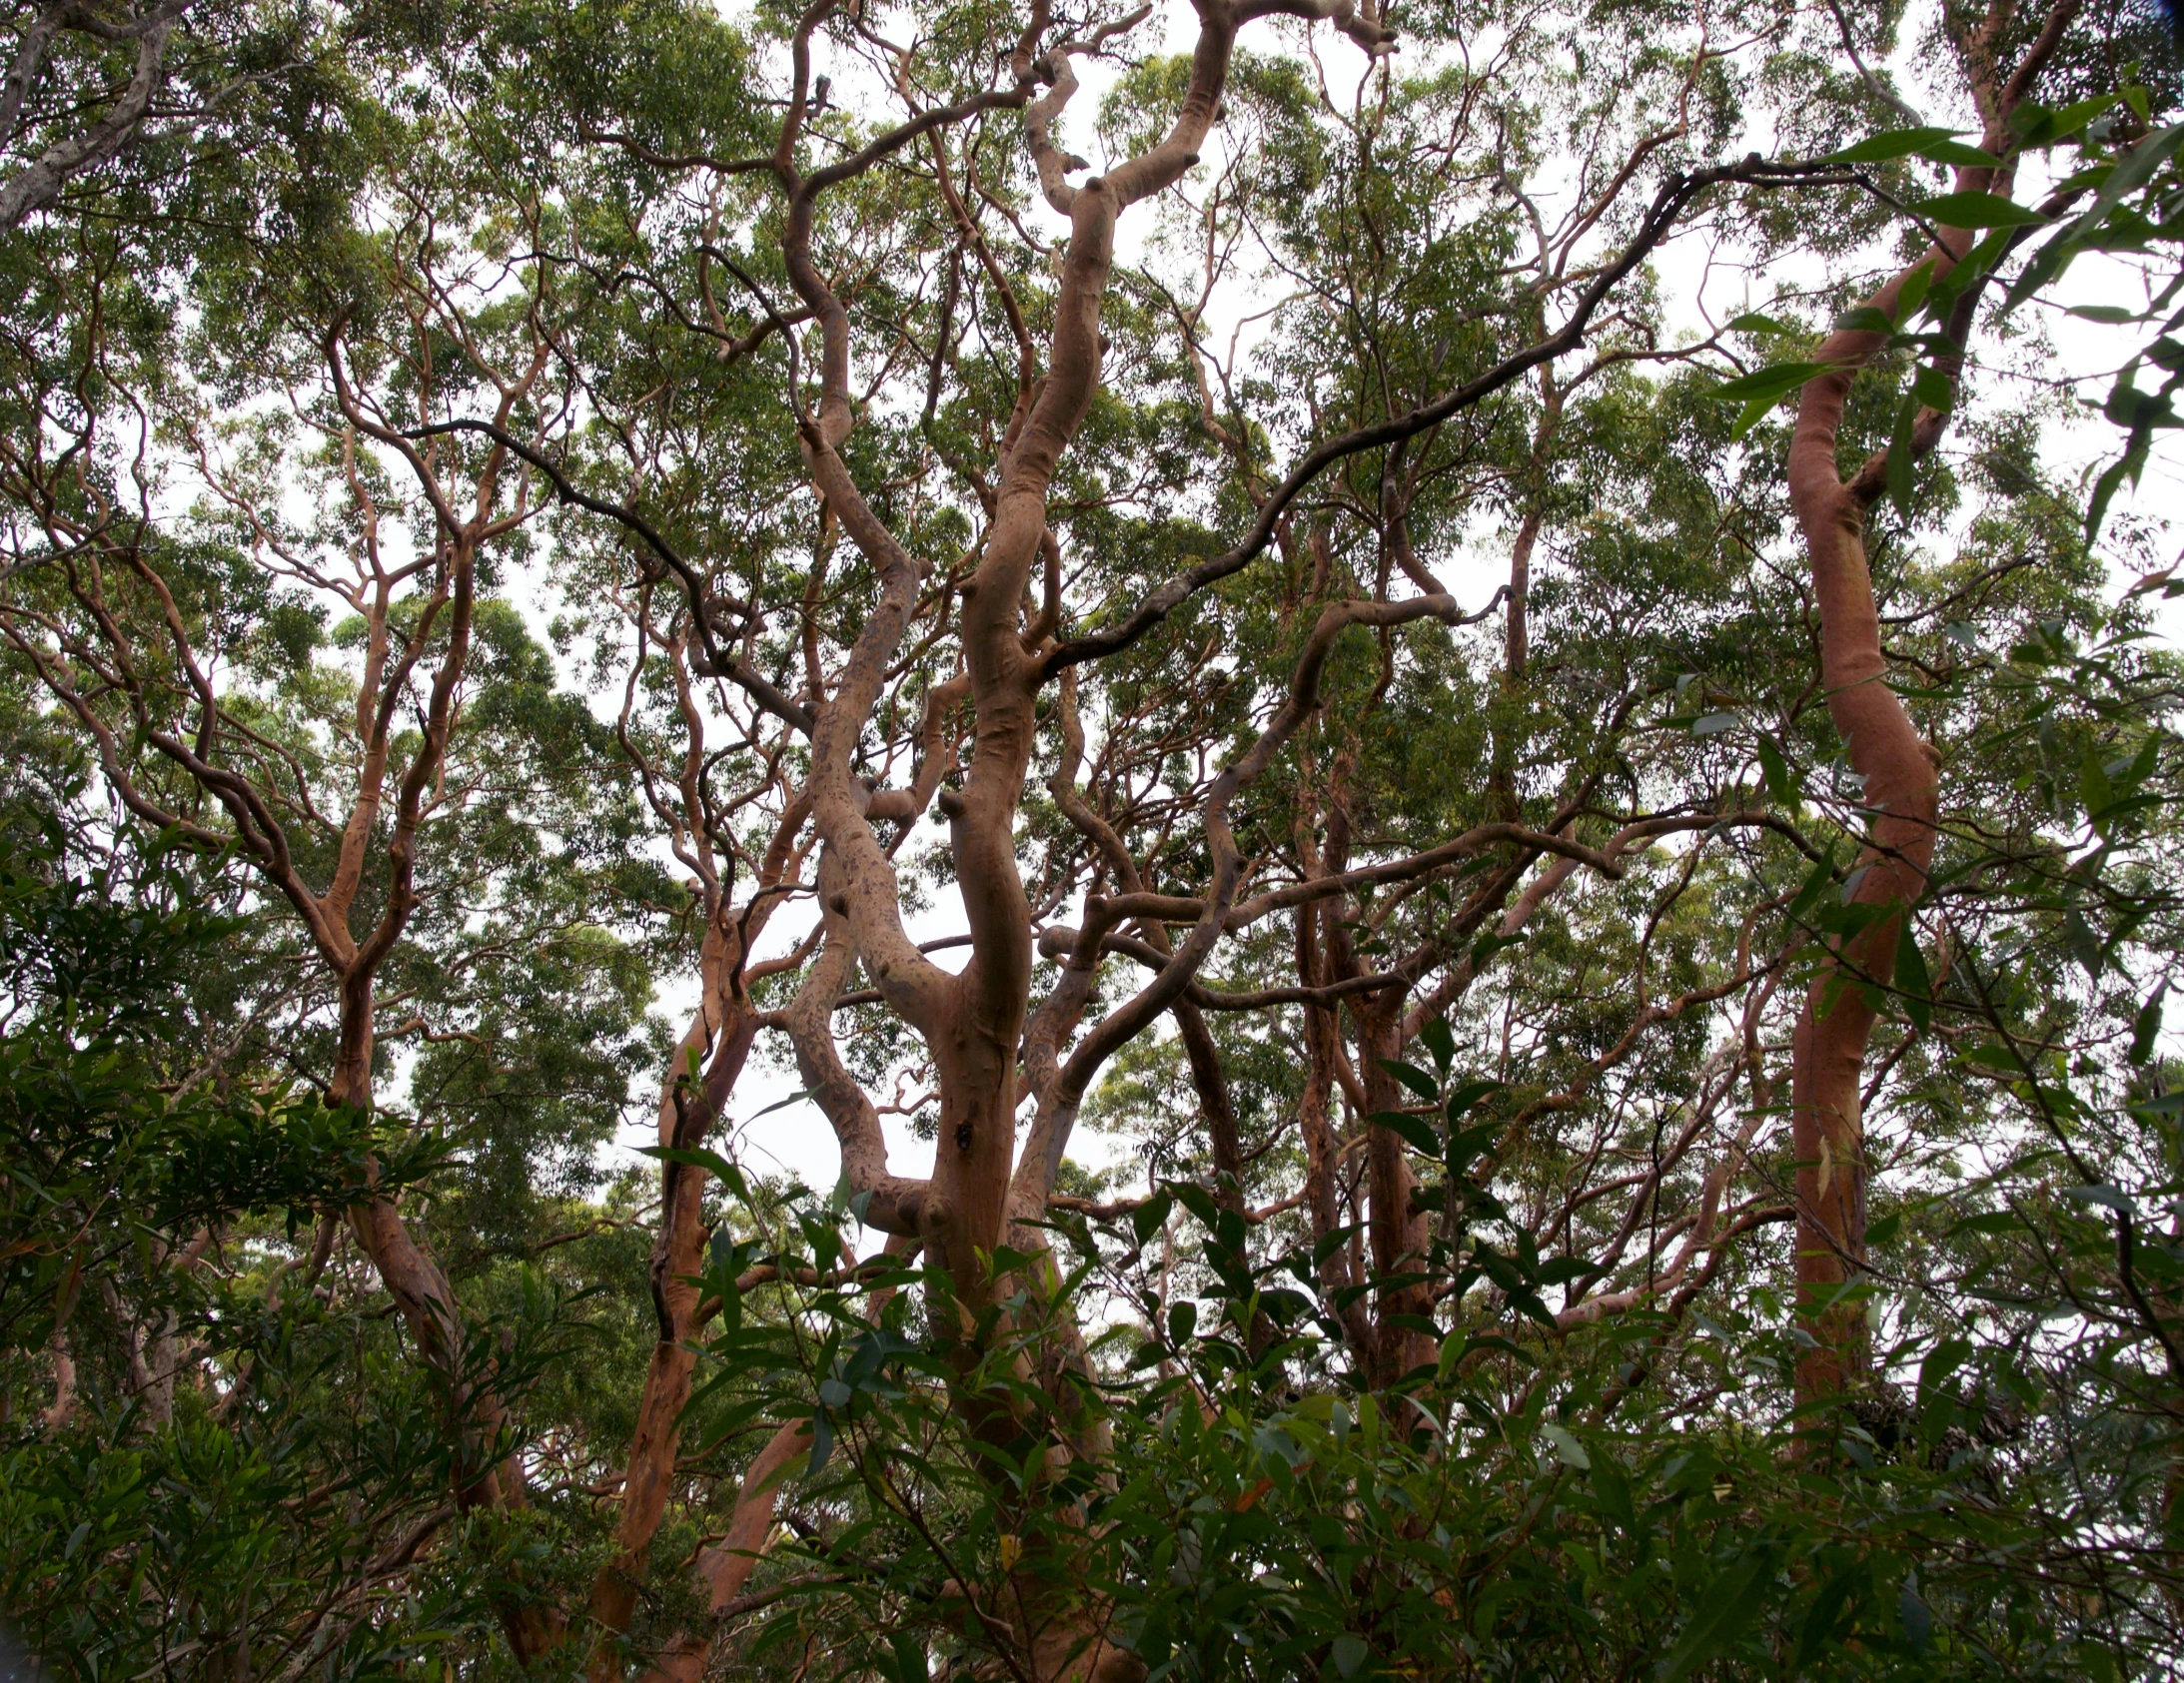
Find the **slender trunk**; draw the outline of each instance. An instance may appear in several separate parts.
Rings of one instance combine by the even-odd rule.
[[[1861,800],[1870,820],[1850,901],[1879,914],[1833,955],[1810,985],[1793,1038],[1791,1105],[1797,1200],[1796,1277],[1812,1346],[1797,1364],[1796,1397],[1802,1405],[1839,1393],[1865,1365],[1864,1322],[1857,1306],[1836,1300],[1863,1269],[1868,1175],[1861,1111],[1864,1055],[1877,1010],[1867,988],[1891,981],[1899,940],[1916,939],[1908,914],[1923,894],[1936,839],[1939,761],[1889,686],[1865,544],[1866,515],[1886,487],[1887,450],[1880,451],[1845,480],[1837,458],[1838,431],[1853,379],[1885,347],[1886,332],[1843,330],[1830,335],[1812,359],[1827,370],[1803,388],[1788,456],[1789,495],[1804,540],[1820,622],[1821,666],[1829,714],[1861,785]],[[1994,54],[2012,15],[2008,0],[1996,0],[1983,23],[1959,41],[1960,57],[1983,121],[1982,147],[1997,156],[2009,151],[2009,120],[2077,10],[2078,0],[2056,0],[2040,33],[2005,84],[1997,72]],[[1971,248],[1971,232],[1945,229],[1917,264],[1891,278],[1866,303],[1893,319],[1903,289],[1921,268],[1940,283]],[[1954,383],[1978,290],[1976,285],[1951,310],[1939,371]],[[2009,167],[1973,166],[1955,172],[1958,192],[2007,192]],[[1916,460],[1938,442],[1947,414],[1923,409],[1904,443]]]
[[[377,1196],[349,1207],[351,1229],[395,1302],[443,1393],[443,1404],[456,1447],[453,1474],[457,1502],[465,1509],[486,1507],[520,1508],[528,1504],[522,1468],[501,1442],[508,1425],[507,1412],[492,1388],[493,1361],[485,1361],[483,1381],[464,1376],[471,1368],[453,1289],[437,1262],[415,1239],[391,1198]],[[368,1110],[372,1108],[373,995],[371,981],[352,972],[341,978],[340,1052],[328,1102]],[[506,1636],[520,1663],[527,1664],[555,1644],[564,1622],[558,1611],[536,1595],[505,1591],[495,1598]],[[369,1183],[377,1183],[377,1164],[366,1169]]]
[[[796,1418],[777,1427],[746,1468],[725,1531],[698,1551],[695,1576],[705,1589],[709,1629],[684,1631],[665,1647],[644,1683],[698,1683],[706,1668],[722,1621],[729,1616],[772,1536],[778,1489],[787,1473],[811,1447],[810,1421]],[[906,1262],[918,1248],[916,1242],[892,1236],[883,1255]],[[865,1307],[865,1317],[876,1323],[894,1288],[885,1286],[874,1290]]]
[[[1549,467],[1562,416],[1564,395],[1551,361],[1538,370],[1543,407],[1535,432],[1520,524],[1512,549],[1508,589],[1504,668],[1501,680],[1502,701],[1492,728],[1492,759],[1489,782],[1495,811],[1503,821],[1516,822],[1521,814],[1516,775],[1517,727],[1522,695],[1527,685],[1530,641],[1529,610],[1532,562],[1546,514]]]
[[[1308,1068],[1299,1106],[1299,1123],[1306,1155],[1306,1207],[1319,1261],[1319,1283],[1325,1301],[1342,1321],[1354,1358],[1362,1369],[1370,1365],[1373,1343],[1371,1325],[1364,1302],[1342,1296],[1355,1279],[1348,1248],[1332,1240],[1349,1216],[1339,1181],[1344,1156],[1332,1121],[1339,1019],[1334,1008],[1308,1004],[1302,1014]],[[1326,986],[1326,968],[1320,959],[1319,922],[1326,913],[1325,903],[1302,906],[1297,913],[1298,972],[1305,986]]]
[[[644,1579],[652,1541],[674,1489],[682,1410],[688,1399],[695,1356],[691,1344],[699,1298],[695,1277],[700,1272],[709,1233],[701,1215],[706,1173],[690,1164],[662,1164],[662,1210],[650,1262],[650,1285],[659,1334],[647,1368],[625,1468],[614,1554],[597,1575],[588,1607],[596,1632],[588,1671],[595,1683],[621,1676],[620,1635],[627,1630]],[[738,994],[729,999],[702,1082],[695,1088],[672,1084],[661,1107],[660,1144],[681,1150],[697,1146],[714,1127],[742,1071],[757,1030],[757,1021]]]
[[[50,1433],[65,1429],[73,1420],[77,1402],[77,1369],[68,1335],[68,1327],[80,1295],[83,1278],[83,1252],[80,1246],[72,1258],[69,1269],[57,1294],[54,1324],[50,1339],[54,1381],[54,1401],[40,1413],[45,1430]]]
[[[784,1474],[811,1449],[810,1422],[799,1419],[778,1427],[747,1467],[725,1531],[699,1553],[697,1571],[707,1590],[707,1613],[716,1621],[729,1611],[758,1563],[774,1526],[775,1494]],[[700,1683],[713,1647],[713,1636],[709,1632],[682,1634],[659,1659],[645,1683]],[[598,1661],[594,1659],[593,1674],[598,1675]]]
[[[1916,939],[1907,912],[1923,894],[1938,814],[1938,756],[1919,736],[1885,677],[1878,625],[1861,537],[1863,507],[1839,482],[1799,496],[1822,618],[1822,669],[1831,714],[1872,816],[1852,904],[1884,910],[1812,980],[1792,1041],[1792,1129],[1798,1213],[1796,1274],[1814,1344],[1798,1362],[1798,1396],[1809,1399],[1839,1391],[1863,1363],[1863,1316],[1858,1304],[1831,1301],[1863,1268],[1868,1172],[1859,1102],[1865,1049],[1878,1014],[1860,978],[1884,985],[1891,978],[1898,939]]]
[[[1367,1175],[1370,1197],[1370,1244],[1374,1273],[1384,1280],[1422,1272],[1429,1237],[1427,1217],[1414,1209],[1415,1182],[1406,1160],[1404,1139],[1392,1129],[1372,1125],[1366,1141]],[[1392,1387],[1414,1368],[1433,1359],[1432,1339],[1418,1323],[1431,1314],[1431,1296],[1423,1281],[1390,1288],[1384,1285],[1375,1295],[1373,1384],[1378,1390]],[[1403,995],[1393,988],[1377,995],[1355,997],[1360,1070],[1369,1113],[1396,1111],[1413,1102],[1411,1096],[1387,1070],[1384,1062],[1400,1058]]]
[[[1529,658],[1529,599],[1532,557],[1544,522],[1543,499],[1536,495],[1527,507],[1513,547],[1510,571],[1504,678],[1504,691],[1513,692],[1523,687]]]
[[[46,1432],[55,1433],[65,1429],[73,1420],[77,1397],[77,1371],[70,1344],[64,1329],[57,1327],[50,1342],[54,1381],[54,1400],[40,1415]]]

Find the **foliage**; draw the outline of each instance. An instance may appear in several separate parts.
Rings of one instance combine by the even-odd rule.
[[[152,6],[16,10],[0,127],[0,1612],[55,1676],[90,1679],[888,1678],[2157,1678],[2184,1656],[2184,1089],[2165,1017],[2184,941],[2175,577],[2158,496],[2184,369],[2184,143],[2174,39],[2145,8],[1397,4],[1123,8],[709,7],[658,0]],[[1903,868],[1842,695],[1885,686],[1940,769],[1931,861]],[[1863,1014],[1845,1119],[1809,1153],[1818,1028]],[[820,1141],[826,1173],[760,1175],[750,1137]],[[1811,518],[1814,427],[1850,514]],[[1837,682],[1846,612],[1870,669]]]

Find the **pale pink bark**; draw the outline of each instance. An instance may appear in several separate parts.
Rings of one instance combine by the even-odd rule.
[[[1820,626],[1821,674],[1830,718],[1860,783],[1860,803],[1869,819],[1850,903],[1879,912],[1813,979],[1793,1036],[1791,1108],[1797,1196],[1796,1273],[1814,1346],[1799,1361],[1796,1391],[1805,1402],[1839,1391],[1862,1365],[1862,1310],[1833,1299],[1863,1270],[1868,1177],[1860,1094],[1866,1046],[1879,1012],[1859,978],[1884,986],[1891,980],[1899,939],[1916,939],[1907,917],[1924,892],[1936,838],[1939,807],[1938,754],[1920,736],[1888,680],[1864,540],[1866,516],[1885,486],[1885,450],[1845,479],[1837,461],[1838,430],[1855,375],[1880,352],[1889,335],[1860,329],[1831,334],[1812,358],[1828,370],[1803,389],[1786,466],[1789,492],[1806,550]],[[2008,120],[2078,10],[2077,0],[2056,0],[2038,37],[2005,84],[1993,57],[2014,12],[2011,0],[1995,0],[1983,23],[1959,42],[1960,58],[1984,125],[1982,148],[2000,157],[2012,146]],[[1892,317],[1903,289],[1922,266],[1936,282],[1948,276],[1973,244],[1971,231],[1944,229],[1920,262],[1892,277],[1865,302]],[[1955,172],[1959,192],[2006,191],[2010,172],[1977,165]],[[1928,410],[1917,417],[1910,448],[1921,455],[1937,442],[1947,416]],[[1951,324],[1959,339],[1969,323],[1969,304],[1959,305]],[[1955,379],[1955,358],[1943,370]]]

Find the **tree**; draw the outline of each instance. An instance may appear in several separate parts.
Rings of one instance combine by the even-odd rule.
[[[2086,494],[2051,469],[2018,326],[2079,249],[2126,253],[2167,284],[2176,150],[2162,36],[2059,4],[1942,15],[1913,90],[1887,74],[1894,17],[1633,7],[1581,15],[1208,0],[1155,52],[1152,13],[760,11],[527,3],[250,16],[191,72],[226,91],[190,142],[101,150],[13,241],[0,473],[15,542],[0,619],[59,835],[26,880],[72,909],[93,852],[186,862],[231,910],[130,1048],[119,1157],[86,1160],[48,1106],[18,1129],[31,1183],[105,1209],[231,1134],[240,1168],[120,1246],[38,1236],[9,1384],[48,1395],[11,1479],[283,1427],[328,1467],[347,1423],[296,1340],[230,1341],[235,1302],[287,1328],[298,1269],[340,1371],[399,1372],[435,1450],[358,1472],[357,1546],[278,1532],[279,1596],[175,1582],[149,1635],[56,1634],[75,1579],[19,1574],[9,1602],[78,1667],[415,1670],[433,1643],[472,1668],[697,1678],[711,1666],[1057,1678],[1563,1669],[2109,1667],[2171,1651],[2174,1318],[2159,1027],[2170,918],[2171,659],[2141,644],[2147,593],[2112,602],[2088,522],[2145,463],[2167,397],[2112,399],[2125,460]],[[788,1061],[839,1152],[832,1196],[757,1177],[721,1137],[756,1060]],[[112,1288],[100,1410],[62,1407],[73,1268]],[[1676,293],[1694,248],[1772,272],[1777,296],[1699,333],[1717,293]],[[611,1130],[651,1110],[657,1197],[594,1167]],[[38,982],[10,1056],[89,1058]],[[107,872],[95,894],[171,917],[184,889]],[[2081,1544],[2096,1515],[2139,1549],[2135,1586]],[[1145,1155],[1096,1177],[1069,1158],[1091,1127]],[[10,1519],[11,1560],[55,1536],[52,1502]],[[1927,97],[1976,116],[1977,147],[1909,111]],[[680,1029],[648,1015],[664,975],[691,1001]],[[73,11],[20,24],[29,67]],[[115,1527],[103,1571],[152,1545]]]

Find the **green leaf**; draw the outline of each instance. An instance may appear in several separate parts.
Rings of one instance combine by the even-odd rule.
[[[1463,1360],[1478,1350],[1491,1349],[1513,1358],[1527,1366],[1537,1368],[1540,1364],[1535,1356],[1513,1341],[1498,1334],[1475,1334],[1467,1336],[1461,1332],[1452,1332],[1443,1340],[1438,1371],[1443,1383],[1452,1378]]]
[[[747,1186],[738,1168],[719,1153],[703,1147],[681,1148],[680,1147],[636,1147],[639,1154],[666,1162],[704,1169],[713,1175],[738,1198],[747,1197]]]
[[[1740,721],[1738,714],[1727,711],[1717,711],[1700,716],[1693,721],[1690,727],[1691,735],[1701,737],[1718,734],[1734,728]]]
[[[1796,330],[1774,318],[1761,314],[1748,312],[1731,319],[1726,325],[1726,331],[1760,334],[1790,335]]]
[[[2139,314],[2115,306],[2093,305],[2082,305],[2068,308],[2064,314],[2101,325],[2123,325],[2139,320]]]
[[[1440,1095],[1440,1084],[1431,1074],[1401,1060],[1381,1059],[1379,1065],[1422,1099],[1430,1103],[1438,1103]]]
[[[1817,160],[1821,164],[1842,164],[1884,162],[1915,155],[1926,155],[1929,148],[1954,141],[1955,136],[1963,132],[1935,127],[1917,127],[1880,133]]]
[[[1928,409],[1945,414],[1953,409],[1956,392],[1955,383],[1939,370],[1928,366],[1920,366],[1915,373],[1911,386],[1912,395],[1918,404]]]
[[[2127,196],[2149,181],[2161,166],[2184,145],[2184,122],[2143,138],[2115,165],[2088,209],[2079,220],[2078,226],[2090,232]]]
[[[2040,289],[2058,279],[2079,252],[2094,243],[2101,226],[2126,197],[2141,188],[2184,143],[2184,124],[2176,124],[2144,138],[2109,170],[2091,206],[2037,253],[2004,299],[2003,312],[2013,310]],[[2098,520],[2089,521],[2089,530],[2097,530]]]
[[[1963,229],[2009,228],[2042,225],[2048,220],[2038,212],[1996,195],[1980,192],[1957,192],[1911,203],[1906,209],[1940,226]]]
[[[2079,770],[2079,780],[2081,800],[2089,819],[2097,819],[2113,802],[2114,796],[2100,747],[2096,744],[2082,758]]]
[[[1905,1577],[1899,1597],[1898,1612],[1907,1640],[1914,1651],[1923,1653],[1930,1640],[1933,1620],[1931,1611],[1919,1595],[1914,1575]]]
[[[1892,333],[1896,322],[1880,309],[1867,305],[1861,305],[1838,315],[1832,324],[1837,332],[1869,332]]]
[[[2162,1007],[2167,985],[2166,981],[2160,983],[2134,1018],[2132,1038],[2127,1058],[2133,1066],[2144,1066],[2150,1059],[2162,1026]]]
[[[1592,1468],[1591,1457],[1582,1443],[1562,1425],[1544,1421],[1539,1428],[1540,1434],[1550,1442],[1563,1464],[1575,1470],[1586,1471]]]
[[[1435,1060],[1438,1071],[1444,1080],[1454,1060],[1456,1048],[1453,1035],[1445,1018],[1437,1017],[1426,1024],[1420,1033],[1420,1039],[1426,1043]]]
[[[1400,1112],[1381,1112],[1368,1115],[1368,1124],[1384,1127],[1395,1133],[1414,1149],[1430,1157],[1439,1156],[1443,1144],[1433,1126],[1422,1117]]]
[[[1969,1340],[1954,1336],[1941,1339],[1921,1360],[1918,1387],[1921,1393],[1928,1396],[1940,1394],[1941,1388],[1955,1372],[1973,1353],[1973,1347]]]
[[[2114,106],[2121,96],[2119,92],[2110,92],[2058,109],[2051,109],[2034,100],[2024,99],[2009,114],[2008,125],[2026,147],[2047,147],[2078,134],[2095,118]]]
[[[1130,1220],[1135,1238],[1141,1246],[1146,1243],[1165,1226],[1173,1206],[1173,1195],[1165,1189],[1156,1192],[1131,1212]]]
[[[1734,439],[1741,438],[1771,412],[1777,400],[1764,399],[1753,401],[1746,406],[1730,428],[1730,437]]]
[[[1898,939],[1895,967],[1895,984],[1901,996],[1906,1015],[1921,1033],[1930,1030],[1932,983],[1918,943],[1915,927],[1906,917]]]
[[[1896,322],[1908,322],[1914,320],[1927,299],[1935,276],[1936,264],[1931,257],[1915,266],[1898,290],[1895,311]]]
[[[1506,1084],[1492,1079],[1464,1082],[1449,1095],[1445,1111],[1447,1119],[1452,1125],[1475,1108],[1485,1099],[1506,1089]]]
[[[1770,366],[1722,383],[1710,389],[1705,395],[1722,401],[1772,402],[1800,388],[1814,377],[1826,372],[1825,366],[1809,362],[1790,362]]]
[[[2084,245],[2084,236],[2074,223],[2039,249],[2011,285],[2003,300],[2001,312],[2005,315],[2014,310],[2041,289],[2059,279]]]
[[[1512,935],[1504,935],[1490,930],[1475,940],[1470,951],[1470,960],[1475,971],[1481,969],[1492,956],[1507,948],[1525,945],[1530,937],[1522,932]]]
[[[1797,1633],[1797,1656],[1791,1667],[1791,1676],[1803,1676],[1834,1638],[1834,1631],[1843,1614],[1843,1605],[1858,1588],[1859,1573],[1837,1572],[1822,1584]]]
[[[1956,140],[1944,140],[1922,149],[1919,155],[1929,161],[1964,168],[1993,168],[2002,161],[1976,147]]]
[[[1787,918],[1792,923],[1800,923],[1806,919],[1833,879],[1832,865],[1830,860],[1824,856],[1814,863],[1787,911]]]
[[[894,1683],[928,1683],[929,1676],[928,1659],[924,1644],[910,1632],[898,1629],[890,1635],[890,1642],[894,1658]]]
[[[1591,1469],[1593,1486],[1599,1501],[1599,1510],[1604,1518],[1612,1523],[1626,1535],[1637,1533],[1641,1527],[1633,1498],[1630,1476],[1612,1454],[1605,1454]]]
[[[2065,913],[2063,920],[2063,943],[2092,980],[2097,982],[2108,956],[2097,937],[2081,915],[2074,909]]]
[[[1331,1231],[1315,1242],[1312,1254],[1312,1265],[1316,1268],[1325,1262],[1329,1257],[1344,1248],[1355,1235],[1361,1231],[1362,1224],[1346,1224]]]
[[[1501,1132],[1501,1123],[1488,1122],[1451,1134],[1445,1158],[1452,1176],[1461,1176],[1471,1161],[1492,1147],[1498,1139]]]
[[[1911,516],[1911,504],[1914,487],[1913,434],[1917,405],[1914,397],[1907,393],[1898,404],[1885,465],[1887,487],[1890,499],[1900,517],[1908,522]]]
[[[1771,1552],[1757,1546],[1746,1551],[1708,1587],[1681,1639],[1660,1664],[1656,1673],[1661,1683],[1671,1683],[1721,1655],[1758,1616],[1767,1599],[1752,1592],[1772,1568]]]
[[[1217,1228],[1223,1212],[1206,1188],[1187,1182],[1175,1182],[1167,1184],[1176,1199],[1209,1230]]]
[[[1794,813],[1799,805],[1800,791],[1781,752],[1771,738],[1763,734],[1758,738],[1757,752],[1765,788],[1770,798],[1786,812]]]
[[[1337,1673],[1345,1679],[1355,1675],[1367,1656],[1368,1650],[1364,1641],[1353,1634],[1345,1633],[1335,1639],[1332,1645],[1332,1657]]]

